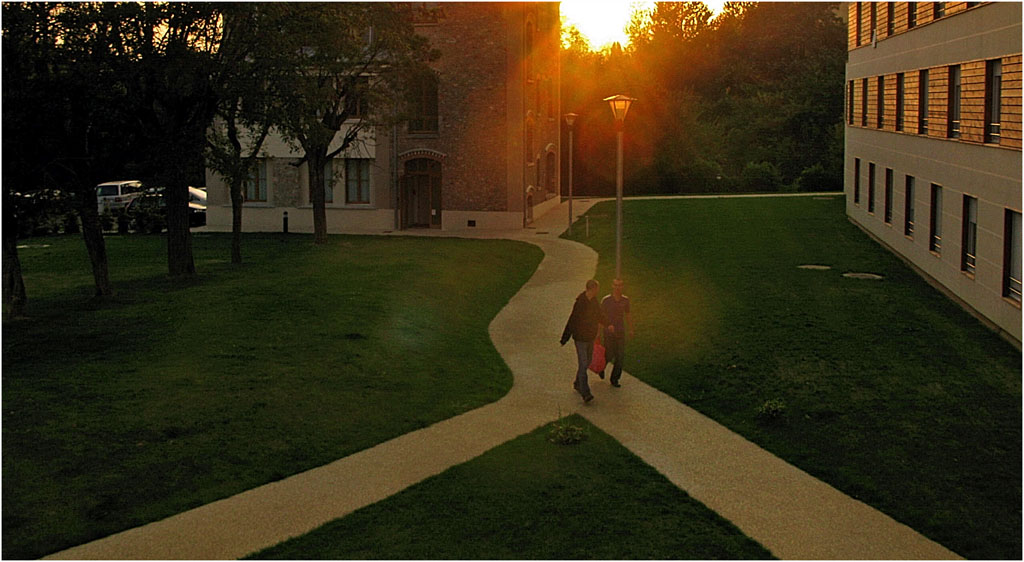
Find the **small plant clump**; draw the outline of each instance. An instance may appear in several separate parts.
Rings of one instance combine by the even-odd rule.
[[[766,423],[777,423],[783,420],[786,409],[785,401],[777,398],[773,398],[765,401],[760,407],[758,411],[758,419]]]
[[[584,429],[578,426],[570,424],[563,419],[554,423],[552,430],[549,433],[548,440],[553,443],[561,445],[571,445],[578,444],[587,438],[587,434]]]

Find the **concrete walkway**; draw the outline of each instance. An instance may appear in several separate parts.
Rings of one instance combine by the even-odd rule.
[[[596,270],[597,255],[588,247],[556,238],[569,222],[566,203],[537,221],[533,229],[512,233],[481,233],[479,237],[519,239],[538,245],[546,254],[536,272],[490,324],[490,337],[514,374],[514,388],[498,402],[402,436],[327,465],[150,524],[54,554],[52,559],[235,559],[306,532],[391,495],[556,419],[577,412],[611,435],[693,497],[725,517],[780,558],[811,559],[952,559],[958,556],[876,510],[845,495],[774,456],[685,405],[624,373],[620,390],[596,379],[591,383],[596,399],[585,407],[570,385],[575,369],[575,353],[570,344],[560,348],[557,341],[576,295]],[[576,201],[573,214],[582,214],[594,201]]]

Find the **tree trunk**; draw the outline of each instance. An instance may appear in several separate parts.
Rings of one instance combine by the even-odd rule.
[[[8,218],[4,220],[3,245],[3,290],[4,312],[7,318],[24,317],[27,300],[20,263],[17,252],[17,224],[9,225],[12,221]]]
[[[241,245],[242,214],[244,201],[242,191],[242,183],[237,181],[232,181],[230,187],[230,192],[232,208],[232,234],[231,257],[231,264],[242,264]]]
[[[307,158],[309,185],[311,204],[313,208],[314,244],[327,244],[327,236],[326,205],[324,183],[324,168],[326,157],[326,146],[321,150],[306,150]]]
[[[95,285],[95,297],[107,297],[113,294],[108,271],[108,262],[102,230],[98,214],[96,193],[93,187],[79,187],[77,197],[79,212],[82,222],[82,234],[91,263]]]
[[[194,277],[196,273],[193,257],[188,217],[188,186],[185,180],[176,180],[166,187],[165,192],[167,219],[168,268],[170,277]]]

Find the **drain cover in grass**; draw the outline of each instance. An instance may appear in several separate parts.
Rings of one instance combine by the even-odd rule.
[[[830,266],[822,265],[801,265],[797,267],[801,269],[814,270],[830,270],[831,268]]]
[[[843,276],[849,278],[857,279],[874,280],[880,280],[884,278],[880,275],[869,273],[844,273]]]

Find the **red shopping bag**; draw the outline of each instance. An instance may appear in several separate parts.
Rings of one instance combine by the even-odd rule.
[[[600,373],[604,371],[606,364],[605,351],[605,347],[595,341],[591,362],[588,369],[596,373]]]

